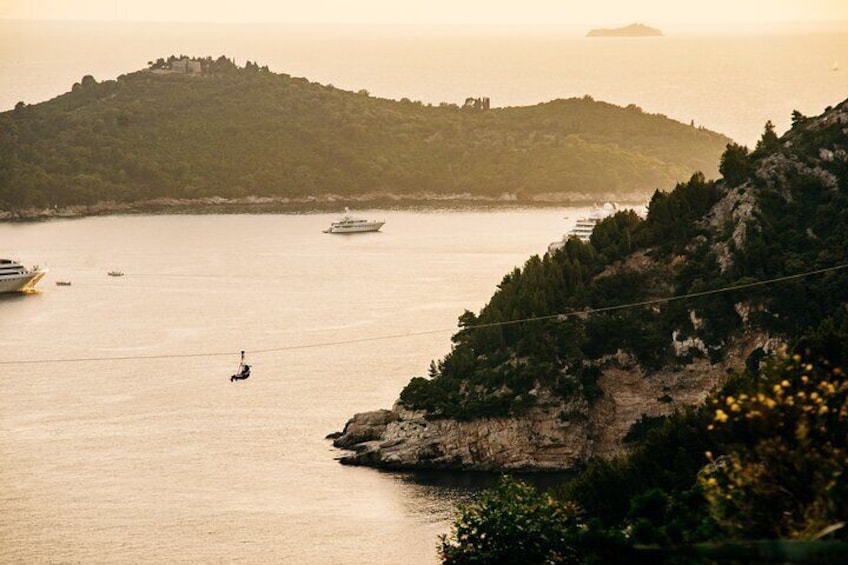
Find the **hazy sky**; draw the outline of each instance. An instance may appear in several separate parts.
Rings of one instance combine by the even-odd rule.
[[[0,18],[204,22],[309,22],[354,23],[568,23],[602,25],[619,25],[636,22],[651,24],[676,23],[770,23],[775,22],[848,21],[848,0],[497,0],[227,0],[0,0]]]

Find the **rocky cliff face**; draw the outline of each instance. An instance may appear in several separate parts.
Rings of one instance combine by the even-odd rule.
[[[628,450],[624,439],[633,424],[645,416],[667,415],[678,409],[702,402],[710,390],[723,383],[729,373],[742,370],[751,353],[758,348],[768,351],[781,346],[780,342],[763,334],[751,333],[735,342],[722,363],[712,364],[703,359],[672,369],[647,374],[629,355],[623,353],[604,359],[599,384],[603,392],[602,398],[590,404],[584,400],[564,401],[547,390],[536,390],[537,405],[521,418],[486,418],[469,421],[446,419],[428,419],[426,412],[409,410],[397,402],[392,409],[357,414],[347,422],[343,431],[335,435],[334,446],[352,451],[340,458],[341,463],[391,469],[451,469],[497,471],[552,471],[567,470],[581,465],[593,456],[610,457]]]

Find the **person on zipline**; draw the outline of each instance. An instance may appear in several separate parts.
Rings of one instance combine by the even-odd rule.
[[[238,370],[236,374],[231,376],[231,382],[238,380],[242,380],[247,379],[250,375],[250,365],[244,363],[244,357],[245,353],[242,349],[241,354],[241,358]]]

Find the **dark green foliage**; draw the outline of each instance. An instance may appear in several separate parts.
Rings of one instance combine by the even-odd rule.
[[[594,366],[585,366],[578,372],[578,378],[582,388],[583,397],[591,403],[603,396],[603,391],[598,382],[601,373],[600,369]]]
[[[486,492],[475,502],[460,507],[450,535],[441,537],[439,552],[444,565],[459,565],[595,564],[632,563],[633,554],[626,544],[622,534],[598,527],[593,523],[583,523],[575,505],[558,501],[549,495],[537,491],[532,486],[508,477],[502,478],[494,489]]]
[[[649,204],[649,214],[640,235],[644,238],[639,242],[643,245],[657,246],[665,252],[677,251],[705,229],[698,223],[722,195],[716,183],[705,179],[703,174],[698,173],[692,176],[688,183],[679,183],[671,193],[655,192]]]
[[[727,144],[726,149],[720,160],[719,171],[727,185],[731,187],[735,187],[740,185],[747,181],[753,172],[753,168],[748,156],[748,148],[735,143]]]
[[[624,305],[639,301],[644,295],[644,291],[650,275],[646,272],[634,271],[627,271],[611,276],[600,276],[591,281],[590,293],[591,306],[595,308],[601,308]]]
[[[0,209],[92,203],[103,200],[133,201],[161,197],[178,198],[264,196],[307,197],[330,193],[346,196],[364,194],[465,193],[495,197],[507,192],[524,196],[545,192],[646,192],[700,170],[715,172],[715,160],[728,139],[715,133],[694,129],[665,118],[586,99],[559,100],[535,106],[470,112],[448,105],[433,107],[414,102],[381,99],[274,73],[250,61],[242,68],[225,57],[200,59],[202,76],[166,72],[178,58],[173,56],[150,63],[153,70],[136,72],[102,83],[87,75],[69,92],[43,104],[20,106],[0,116]]]
[[[646,437],[648,432],[663,425],[667,418],[666,416],[650,416],[643,414],[641,418],[631,425],[630,429],[623,439],[624,443],[641,443]]]
[[[780,146],[780,142],[775,130],[775,126],[769,119],[765,124],[763,133],[760,140],[758,142],[754,152],[755,156],[761,156],[776,152]]]
[[[432,410],[435,403],[435,390],[428,384],[428,380],[422,377],[413,377],[400,394],[400,401],[409,406],[414,406]]]
[[[451,538],[442,537],[440,548],[442,562],[447,565],[483,564],[500,565],[519,565],[529,563],[575,563],[574,548],[570,546],[578,520],[574,507],[564,506],[547,496],[540,494],[530,485],[504,477],[493,490],[485,492],[479,500],[459,509],[460,515],[454,524]]]
[[[848,166],[844,160],[833,158],[822,159],[822,155],[833,155],[847,146],[844,127],[835,120],[816,128],[804,127],[811,122],[808,118],[787,134],[788,147],[781,150],[784,161],[800,163],[802,167],[786,166],[774,188],[769,188],[762,179],[757,193],[758,211],[755,225],[750,228],[745,246],[735,250],[731,279],[759,280],[789,276],[811,270],[831,267],[848,262],[848,193],[845,182],[848,177]],[[839,271],[777,285],[767,290],[751,291],[746,295],[755,299],[766,310],[754,318],[757,324],[768,330],[788,335],[797,335],[814,327],[830,313],[839,310],[848,298],[848,271]]]
[[[633,353],[644,368],[653,370],[660,368],[670,353],[669,349],[671,332],[662,316],[649,308],[628,308],[614,313],[594,315],[586,321],[586,344],[582,350],[589,359],[597,359],[605,355],[611,355],[620,350]],[[644,299],[644,294],[639,299]]]
[[[642,221],[633,210],[625,210],[603,220],[595,227],[590,239],[593,247],[610,262],[623,258],[636,249],[636,244],[634,236]]]

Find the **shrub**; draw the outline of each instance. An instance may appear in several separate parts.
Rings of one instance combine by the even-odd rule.
[[[700,477],[712,516],[733,535],[750,538],[765,537],[809,538],[835,523],[848,521],[848,381],[843,367],[824,360],[806,360],[796,353],[793,357],[766,365],[760,385],[752,394],[729,395],[713,401],[713,422],[710,426],[718,438],[719,452],[710,455],[712,460]],[[848,537],[843,527],[839,536]]]
[[[439,552],[443,563],[447,565],[476,564],[474,565],[558,564],[578,562],[573,544],[580,521],[575,506],[561,503],[546,495],[538,492],[531,486],[508,477],[503,477],[495,488],[484,493],[478,501],[459,508],[459,515],[453,525],[451,535],[441,537]]]

